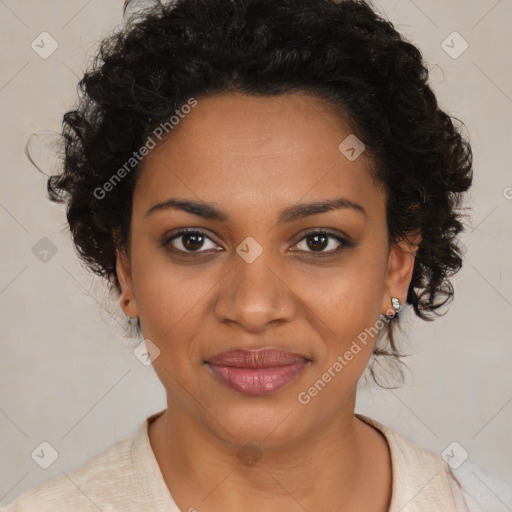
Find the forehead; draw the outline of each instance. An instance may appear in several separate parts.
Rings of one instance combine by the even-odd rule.
[[[152,150],[145,159],[135,193],[135,202],[148,208],[170,196],[194,197],[228,206],[260,209],[263,204],[270,209],[281,208],[283,204],[342,195],[357,202],[369,203],[382,201],[382,190],[373,180],[370,173],[371,160],[364,151],[355,159],[349,159],[339,145],[354,136],[352,127],[346,116],[323,99],[302,93],[267,97],[238,94],[221,94],[197,98],[197,105],[181,118],[166,138]]]

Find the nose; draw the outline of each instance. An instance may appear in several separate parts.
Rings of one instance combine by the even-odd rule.
[[[236,324],[248,332],[257,333],[263,331],[269,326],[290,321],[296,314],[298,301],[286,278],[275,262],[264,252],[254,261],[250,264],[237,254],[233,254],[233,267],[221,282],[214,301],[213,310],[218,321],[228,324]]]

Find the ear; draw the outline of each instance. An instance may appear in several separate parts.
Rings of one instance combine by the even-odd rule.
[[[401,304],[405,303],[413,272],[416,254],[421,240],[421,234],[410,234],[407,238],[391,246],[388,259],[388,264],[386,276],[385,292],[383,298],[382,309],[386,315],[392,316],[396,313],[392,307],[391,298],[396,296]]]
[[[128,255],[124,249],[116,249],[116,273],[121,287],[120,302],[120,306],[123,312],[128,316],[135,319],[138,315],[138,310],[134,294],[132,278],[131,265]]]

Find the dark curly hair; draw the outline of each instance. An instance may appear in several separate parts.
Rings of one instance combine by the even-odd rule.
[[[324,99],[347,114],[374,164],[371,172],[387,192],[387,221],[390,243],[395,243],[416,232],[422,233],[407,298],[418,317],[429,321],[442,314],[436,310],[454,297],[450,277],[462,267],[462,256],[455,239],[463,229],[460,212],[463,196],[472,183],[472,152],[449,115],[440,109],[428,82],[428,70],[417,47],[404,39],[367,1],[359,0],[179,0],[169,3],[157,2],[128,16],[123,27],[102,41],[94,62],[79,83],[79,105],[63,116],[64,162],[62,173],[50,177],[47,184],[50,200],[67,203],[67,218],[77,252],[89,269],[102,276],[120,293],[116,269],[116,248],[127,249],[129,240],[132,197],[138,174],[138,165],[112,188],[106,202],[95,193],[124,165],[155,129],[191,99],[209,94],[236,92],[265,96],[304,91]],[[386,324],[387,347],[376,348],[374,354],[401,358],[392,333],[396,317]],[[125,2],[125,13],[134,4]]]

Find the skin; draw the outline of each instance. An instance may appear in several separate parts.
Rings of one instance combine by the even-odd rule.
[[[122,291],[119,304],[127,315],[140,318],[143,335],[162,351],[152,364],[167,393],[167,411],[149,426],[149,439],[167,485],[180,510],[208,511],[361,511],[388,511],[391,494],[391,461],[388,445],[380,432],[354,417],[357,382],[369,360],[377,338],[369,338],[367,345],[305,406],[297,400],[346,351],[361,332],[377,323],[381,313],[390,314],[392,296],[404,303],[412,274],[418,238],[388,247],[385,191],[369,174],[371,161],[365,152],[351,162],[337,147],[353,131],[346,117],[317,96],[296,93],[264,98],[236,93],[199,97],[197,105],[146,158],[134,192],[130,250],[117,253],[117,271]],[[232,389],[213,376],[204,361],[218,352],[238,348],[255,349],[271,346],[307,355],[312,361],[295,380],[270,395],[247,396]],[[343,197],[363,206],[365,214],[351,208],[336,209],[287,222],[278,222],[278,213],[288,206]],[[147,210],[171,197],[213,203],[230,217],[226,221],[212,220],[177,209]],[[315,249],[313,237],[303,236],[312,229],[327,229],[354,242],[334,253],[340,242],[330,237]],[[249,264],[235,250],[249,236],[264,250],[256,260]],[[251,466],[242,464],[236,453],[249,442],[256,447],[261,458]],[[207,235],[202,245],[184,235],[169,242],[169,237],[181,228],[198,228]]]

